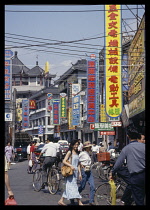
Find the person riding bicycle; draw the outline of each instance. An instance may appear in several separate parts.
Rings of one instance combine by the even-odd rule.
[[[48,167],[52,167],[52,165],[56,162],[57,158],[57,145],[51,141],[49,140],[51,139],[47,139],[47,144],[45,144],[38,158],[39,160],[41,156],[44,152],[45,153],[45,157],[42,168],[43,172],[43,177],[42,175],[43,183],[43,188],[46,184],[47,186],[47,169]]]
[[[141,143],[140,144],[137,140],[138,134],[137,130],[133,127],[134,128],[130,127],[129,128],[127,132],[127,135],[130,141],[130,143],[122,149],[122,150],[112,170],[112,174],[110,176],[111,179],[115,173],[121,168],[123,163],[126,158],[127,161],[127,168],[129,172],[130,176],[129,180],[130,180],[132,195],[136,205],[144,205],[145,189],[145,144]]]

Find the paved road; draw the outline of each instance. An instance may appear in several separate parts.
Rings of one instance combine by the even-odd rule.
[[[58,205],[57,203],[61,196],[63,191],[59,191],[56,195],[51,195],[48,190],[42,190],[39,192],[34,191],[33,187],[32,186],[32,179],[33,175],[27,173],[27,168],[28,162],[26,159],[25,161],[14,164],[16,165],[11,165],[11,169],[8,171],[11,185],[11,187],[14,193],[16,201],[17,201],[18,205]],[[85,189],[81,194],[82,198],[82,202],[87,205],[88,205],[89,201],[89,196],[88,198],[89,191],[89,187],[88,182]],[[95,184],[96,188],[100,183],[100,181],[99,179],[95,179]],[[7,197],[7,191],[5,188],[5,200]],[[70,204],[70,201],[66,200],[65,201],[66,204]]]

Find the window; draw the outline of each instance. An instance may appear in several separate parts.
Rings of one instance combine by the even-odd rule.
[[[28,85],[28,82],[22,82],[22,85]]]
[[[50,125],[50,117],[48,117],[48,125]]]

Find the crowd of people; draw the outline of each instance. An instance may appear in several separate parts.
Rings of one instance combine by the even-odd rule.
[[[101,142],[98,146],[95,140],[92,145],[89,140],[82,143],[80,139],[72,140],[69,146],[69,149],[64,158],[62,162],[66,165],[71,167],[74,173],[66,178],[66,186],[64,191],[59,201],[58,200],[58,205],[66,205],[64,201],[66,199],[70,200],[70,204],[74,205],[74,199],[76,199],[79,205],[83,205],[82,201],[82,197],[80,193],[84,190],[87,182],[90,186],[89,199],[89,205],[95,205],[94,202],[95,187],[93,175],[90,169],[93,162],[98,162],[97,157],[97,153],[102,152],[109,152],[111,154],[118,149],[118,145],[114,146],[109,142],[107,150]],[[127,185],[126,189],[122,198],[122,203],[125,205],[131,205],[132,199],[138,205],[144,205],[145,191],[145,136],[139,134],[135,128],[129,128],[127,135],[130,141],[130,143],[123,148],[118,158],[114,165],[109,178],[112,179],[116,173],[123,178]],[[38,160],[42,157],[43,153],[45,157],[42,165],[44,173],[43,174],[43,178],[44,182],[42,187],[44,188],[47,184],[46,175],[47,167],[51,167],[56,161],[60,153],[60,148],[59,144],[48,139],[40,154],[37,158],[34,152],[38,145],[37,142],[34,141],[29,144],[27,148],[27,153],[28,161],[32,161],[32,166],[28,166],[28,173],[34,173],[38,163]],[[8,163],[7,165],[8,169],[10,167],[12,157],[14,153],[14,150],[9,141],[9,143],[5,148],[5,156]],[[5,169],[5,181],[8,191],[8,195],[13,194],[10,188],[7,184],[7,169]],[[80,180],[80,183],[78,187],[77,180]],[[66,162],[70,159],[70,163]]]

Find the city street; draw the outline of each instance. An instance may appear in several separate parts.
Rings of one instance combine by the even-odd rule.
[[[61,196],[63,191],[59,191],[56,195],[51,195],[48,190],[42,190],[39,192],[34,191],[33,187],[32,186],[32,179],[33,175],[27,173],[27,169],[28,163],[26,159],[25,161],[17,163],[13,165],[11,165],[11,169],[8,171],[10,180],[11,187],[18,205],[58,205],[57,203]],[[88,205],[89,201],[88,195],[89,193],[89,187],[88,182],[85,189],[81,194],[82,196],[82,200],[83,204]],[[95,186],[97,187],[100,182],[100,180],[99,179],[95,179]],[[7,197],[7,191],[5,187],[5,200]],[[70,204],[70,201],[66,200],[65,201],[66,204]],[[76,204],[78,203],[75,200]]]

